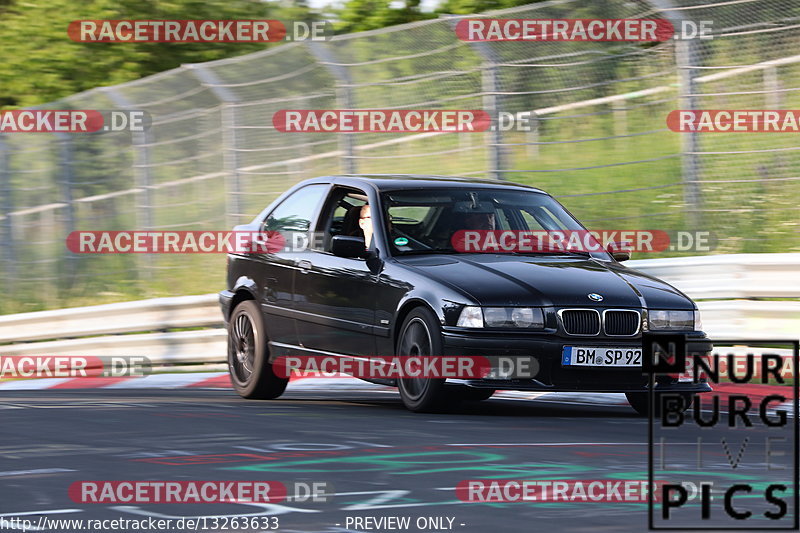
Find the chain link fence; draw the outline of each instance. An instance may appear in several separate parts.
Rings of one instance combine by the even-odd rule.
[[[716,253],[799,251],[800,143],[792,133],[675,133],[666,128],[665,117],[674,109],[800,109],[800,5],[794,0],[730,0],[702,3],[692,0],[555,0],[482,15],[498,18],[663,18],[679,28],[683,21],[711,21],[713,38],[649,43],[601,42],[463,42],[453,32],[459,17],[448,17],[356,34],[341,35],[324,42],[297,42],[226,60],[189,65],[126,84],[95,89],[44,107],[55,109],[145,109],[154,121],[149,131],[93,134],[16,134],[0,136],[0,233],[2,244],[3,313],[168,295],[215,292],[224,281],[225,258],[221,255],[76,255],[66,251],[65,238],[73,230],[223,230],[250,220],[287,187],[307,177],[344,173],[402,173],[472,176],[530,183],[551,192],[591,229],[708,230],[718,237]],[[272,126],[272,114],[283,109],[481,109],[514,113],[534,110],[538,118],[535,130],[473,133],[281,133]]]

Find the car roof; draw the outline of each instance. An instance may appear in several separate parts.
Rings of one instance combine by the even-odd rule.
[[[460,185],[467,185],[478,188],[511,189],[518,189],[546,194],[546,192],[531,186],[510,182],[484,179],[460,177],[427,175],[377,174],[345,174],[314,178],[304,181],[303,184],[318,183],[333,183],[339,185],[364,186],[370,186],[379,192],[402,190],[433,188],[449,188]]]

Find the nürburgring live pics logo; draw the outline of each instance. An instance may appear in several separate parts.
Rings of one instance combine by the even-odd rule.
[[[643,370],[649,374],[650,405],[648,455],[649,497],[648,510],[650,530],[797,530],[800,525],[798,514],[798,383],[798,340],[707,340],[672,334],[643,334]],[[732,346],[762,347],[761,353],[709,353],[712,341],[715,346]],[[691,395],[674,390],[700,386],[705,379],[714,391]],[[680,478],[699,473],[708,474],[708,481],[687,483]],[[673,390],[657,393],[658,387],[671,379]],[[721,368],[727,368],[727,382]]]

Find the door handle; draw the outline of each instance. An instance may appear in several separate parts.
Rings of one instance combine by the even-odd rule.
[[[307,260],[302,260],[297,262],[297,266],[298,266],[302,273],[307,273],[312,267],[313,266],[311,262]]]

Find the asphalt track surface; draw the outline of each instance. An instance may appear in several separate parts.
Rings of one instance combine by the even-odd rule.
[[[0,401],[2,436],[0,451],[0,529],[11,530],[11,517],[77,519],[172,518],[210,516],[277,516],[281,532],[398,531],[363,522],[356,528],[354,518],[411,517],[410,527],[401,531],[518,532],[647,532],[647,503],[565,502],[471,503],[458,500],[453,487],[465,479],[647,479],[648,422],[624,405],[563,404],[556,401],[494,399],[478,403],[466,403],[441,414],[417,414],[406,411],[394,391],[290,391],[275,401],[246,401],[227,390],[90,390],[5,391]],[[83,504],[70,500],[68,486],[80,480],[236,480],[323,481],[332,483],[336,494],[326,502],[283,502],[279,504]],[[727,466],[716,428],[703,432],[712,443],[703,468],[696,468],[692,446],[673,446],[677,478],[701,480],[717,469],[717,481],[765,479],[761,464],[739,465],[739,471]],[[760,494],[736,501],[758,513],[767,509]],[[416,526],[420,517],[438,517],[446,527]],[[687,428],[680,441],[695,442],[697,430]],[[686,505],[692,520],[699,524],[699,506]],[[267,531],[263,528],[211,529],[205,531]],[[734,456],[741,439],[728,440]],[[764,429],[756,427],[753,442],[763,438]],[[763,518],[752,525],[769,526]],[[715,514],[722,506],[716,499]]]

